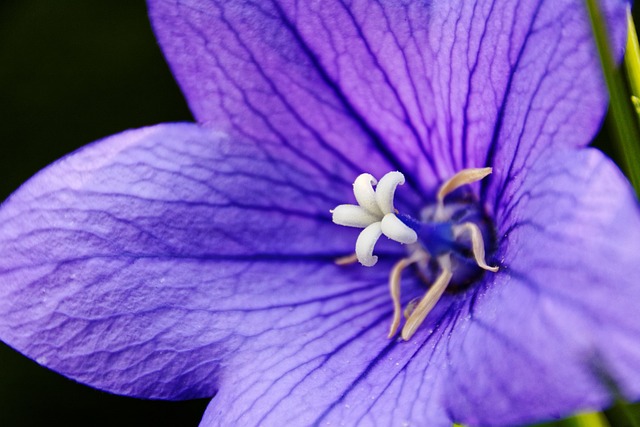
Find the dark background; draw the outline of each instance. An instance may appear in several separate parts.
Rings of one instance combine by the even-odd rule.
[[[92,141],[128,129],[170,121],[193,121],[190,113],[156,43],[147,18],[144,1],[92,0],[0,0],[0,202],[36,172],[60,157]],[[208,401],[174,402],[148,401],[115,396],[83,386],[41,367],[0,343],[0,427],[57,425],[74,426],[197,426]],[[611,154],[605,131],[598,138],[597,145]]]
[[[58,158],[94,140],[128,129],[164,122],[193,120],[158,47],[148,21],[144,1],[90,0],[1,0],[0,5],[0,202],[36,172]],[[197,426],[208,401],[174,402],[148,401],[115,396],[83,386],[50,371],[0,344],[0,427],[29,426]]]

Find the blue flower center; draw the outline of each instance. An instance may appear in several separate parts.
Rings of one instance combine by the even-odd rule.
[[[467,223],[475,224],[480,231],[488,260],[495,250],[496,238],[493,223],[476,201],[467,198],[455,201],[448,201],[437,220],[435,216],[437,203],[425,207],[420,214],[420,221],[407,215],[399,214],[398,218],[417,233],[419,245],[432,256],[427,264],[416,264],[423,279],[429,286],[439,273],[440,268],[436,260],[441,255],[449,254],[451,259],[452,277],[446,292],[459,292],[465,290],[478,280],[485,272],[475,260],[473,252],[473,244],[469,235],[465,234],[456,236],[455,229]]]

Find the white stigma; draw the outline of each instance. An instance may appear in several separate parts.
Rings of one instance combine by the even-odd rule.
[[[397,186],[404,184],[405,180],[403,173],[395,171],[386,174],[378,182],[371,174],[365,173],[357,177],[353,185],[354,194],[358,205],[346,204],[340,205],[331,211],[333,216],[333,222],[340,225],[365,229],[360,234],[356,242],[356,257],[361,264],[369,267],[376,264],[378,257],[372,254],[377,241],[382,234],[395,241],[404,244],[411,244],[417,241],[417,233],[401,221],[396,215],[396,211],[394,207],[394,197]]]

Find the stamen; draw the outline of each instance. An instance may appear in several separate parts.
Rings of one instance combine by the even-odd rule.
[[[365,209],[357,205],[345,204],[338,206],[330,211],[332,214],[332,220],[335,224],[351,227],[364,228],[371,224],[381,220]]]
[[[393,202],[395,191],[398,185],[404,184],[405,180],[404,175],[399,172],[395,171],[388,173],[381,178],[376,188],[375,196],[378,205],[383,214],[394,213],[395,211]]]
[[[373,186],[377,184],[377,180],[372,175],[367,173],[363,173],[357,177],[353,184],[353,191],[357,201],[360,206],[376,216],[382,216],[383,214],[377,204],[375,192]]]
[[[381,229],[383,234],[393,240],[405,244],[411,244],[417,242],[417,233],[411,228],[404,223],[393,213],[388,213],[383,218],[381,222]]]
[[[446,181],[442,184],[437,194],[437,203],[436,210],[434,215],[436,220],[442,220],[442,214],[444,206],[444,199],[446,196],[460,187],[480,180],[492,173],[492,167],[488,167],[486,168],[471,168],[462,170]]]
[[[339,266],[350,265],[355,263],[358,261],[357,254],[353,253],[353,254],[341,257],[338,258],[334,260],[334,263]]]
[[[402,329],[401,336],[405,341],[409,340],[415,333],[417,329],[424,321],[426,317],[440,299],[451,279],[453,275],[451,267],[450,255],[446,254],[438,257],[438,262],[442,271],[439,276],[413,311]]]
[[[414,298],[408,303],[403,312],[404,319],[408,319],[421,299],[419,298]]]
[[[356,241],[355,251],[358,259],[363,266],[371,267],[377,263],[378,257],[373,255],[373,250],[376,243],[382,233],[381,228],[381,222],[376,222],[366,227],[359,235]]]
[[[493,272],[497,272],[500,267],[492,267],[486,264],[485,257],[485,248],[481,230],[479,228],[475,223],[467,222],[453,227],[453,231],[456,238],[462,235],[463,233],[468,232],[471,238],[472,245],[472,249],[477,265],[483,269]]]
[[[400,323],[401,319],[402,308],[400,302],[400,283],[402,271],[412,264],[418,262],[428,260],[429,256],[425,251],[417,251],[412,256],[402,259],[396,263],[392,269],[389,280],[389,286],[391,297],[393,302],[394,312],[392,322],[388,336],[388,338],[392,338],[396,333]]]

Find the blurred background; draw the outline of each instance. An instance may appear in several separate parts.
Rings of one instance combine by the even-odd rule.
[[[62,156],[90,142],[124,130],[164,122],[193,120],[157,45],[148,21],[144,1],[83,0],[4,0],[0,4],[0,202],[36,172]],[[172,402],[147,401],[110,395],[76,383],[39,366],[0,343],[0,427],[53,425],[76,426],[197,426],[208,401]],[[629,423],[621,409],[607,412],[609,417],[621,426]],[[599,135],[596,145],[611,155],[606,130]]]
[[[0,201],[4,199],[33,174],[58,158],[92,141],[126,129],[173,121],[193,121],[190,113],[159,50],[149,24],[144,1],[84,0],[2,0],[0,4]],[[0,427],[25,426],[197,426],[207,404],[206,400],[187,402],[157,402],[118,397],[83,386],[41,367],[0,343]]]

